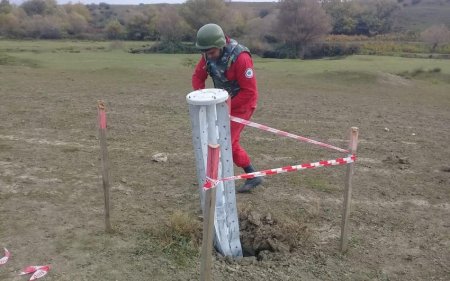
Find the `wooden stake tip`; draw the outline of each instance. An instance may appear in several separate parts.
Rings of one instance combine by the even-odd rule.
[[[98,109],[102,110],[106,110],[105,109],[104,101],[100,100],[97,101],[98,105]]]

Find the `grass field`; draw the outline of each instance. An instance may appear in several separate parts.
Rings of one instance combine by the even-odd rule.
[[[7,247],[13,253],[10,262],[0,268],[0,280],[24,280],[16,274],[25,265],[50,263],[54,268],[44,280],[199,280],[198,236],[200,223],[198,218],[199,200],[186,94],[191,91],[190,77],[198,55],[130,54],[123,50],[140,44],[128,42],[17,41],[0,41],[0,204],[0,247]],[[229,262],[217,256],[213,267],[214,280],[447,280],[450,273],[449,183],[450,175],[448,140],[450,136],[450,61],[376,56],[353,56],[345,58],[303,61],[254,58],[260,98],[254,121],[345,148],[349,128],[356,125],[360,130],[359,156],[355,174],[349,252],[343,255],[338,252],[342,195],[345,167],[333,167],[265,178],[265,185],[251,194],[237,196],[240,211],[268,214],[294,232],[285,234],[288,240],[299,239],[288,253],[268,252],[241,262]],[[247,128],[242,141],[257,168],[265,169],[337,157],[339,154]],[[113,234],[104,234],[101,180],[99,174],[99,152],[96,125],[96,104],[99,99],[105,100],[108,114],[108,138],[111,166]],[[150,157],[159,151],[169,154],[167,163],[153,163]]]

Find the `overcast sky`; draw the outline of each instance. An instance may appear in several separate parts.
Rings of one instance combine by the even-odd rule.
[[[92,4],[92,3],[97,4],[101,2],[107,3],[110,4],[126,4],[137,5],[141,3],[145,4],[164,3],[182,3],[186,1],[184,0],[72,0],[74,1],[66,0],[58,0],[56,1],[60,4],[65,4],[70,2],[75,3]],[[240,1],[232,0],[232,2],[278,2],[275,0],[250,0]],[[11,3],[20,4],[26,0],[10,0]]]

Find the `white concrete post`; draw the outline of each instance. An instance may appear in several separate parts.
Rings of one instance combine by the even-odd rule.
[[[220,144],[220,156],[218,178],[233,176],[233,163],[231,147],[230,126],[229,111],[226,102],[228,98],[228,93],[220,89],[205,89],[192,92],[187,95],[186,99],[190,107],[190,113],[192,128],[193,143],[196,162],[197,173],[199,188],[201,196],[201,206],[204,213],[204,194],[203,187],[205,180],[206,172],[207,150],[208,144]],[[214,226],[215,230],[215,247],[222,255],[237,258],[243,257],[239,234],[239,227],[235,193],[235,188],[234,181],[228,181],[224,183],[220,182],[216,187],[216,201]]]

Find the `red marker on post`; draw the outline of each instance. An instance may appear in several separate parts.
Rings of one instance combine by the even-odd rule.
[[[112,228],[110,220],[110,186],[109,179],[110,175],[109,168],[109,160],[106,139],[106,130],[107,126],[106,117],[105,106],[103,101],[98,101],[98,114],[99,136],[99,140],[101,152],[102,177],[104,193],[105,211],[105,228],[106,232],[111,232]]]

